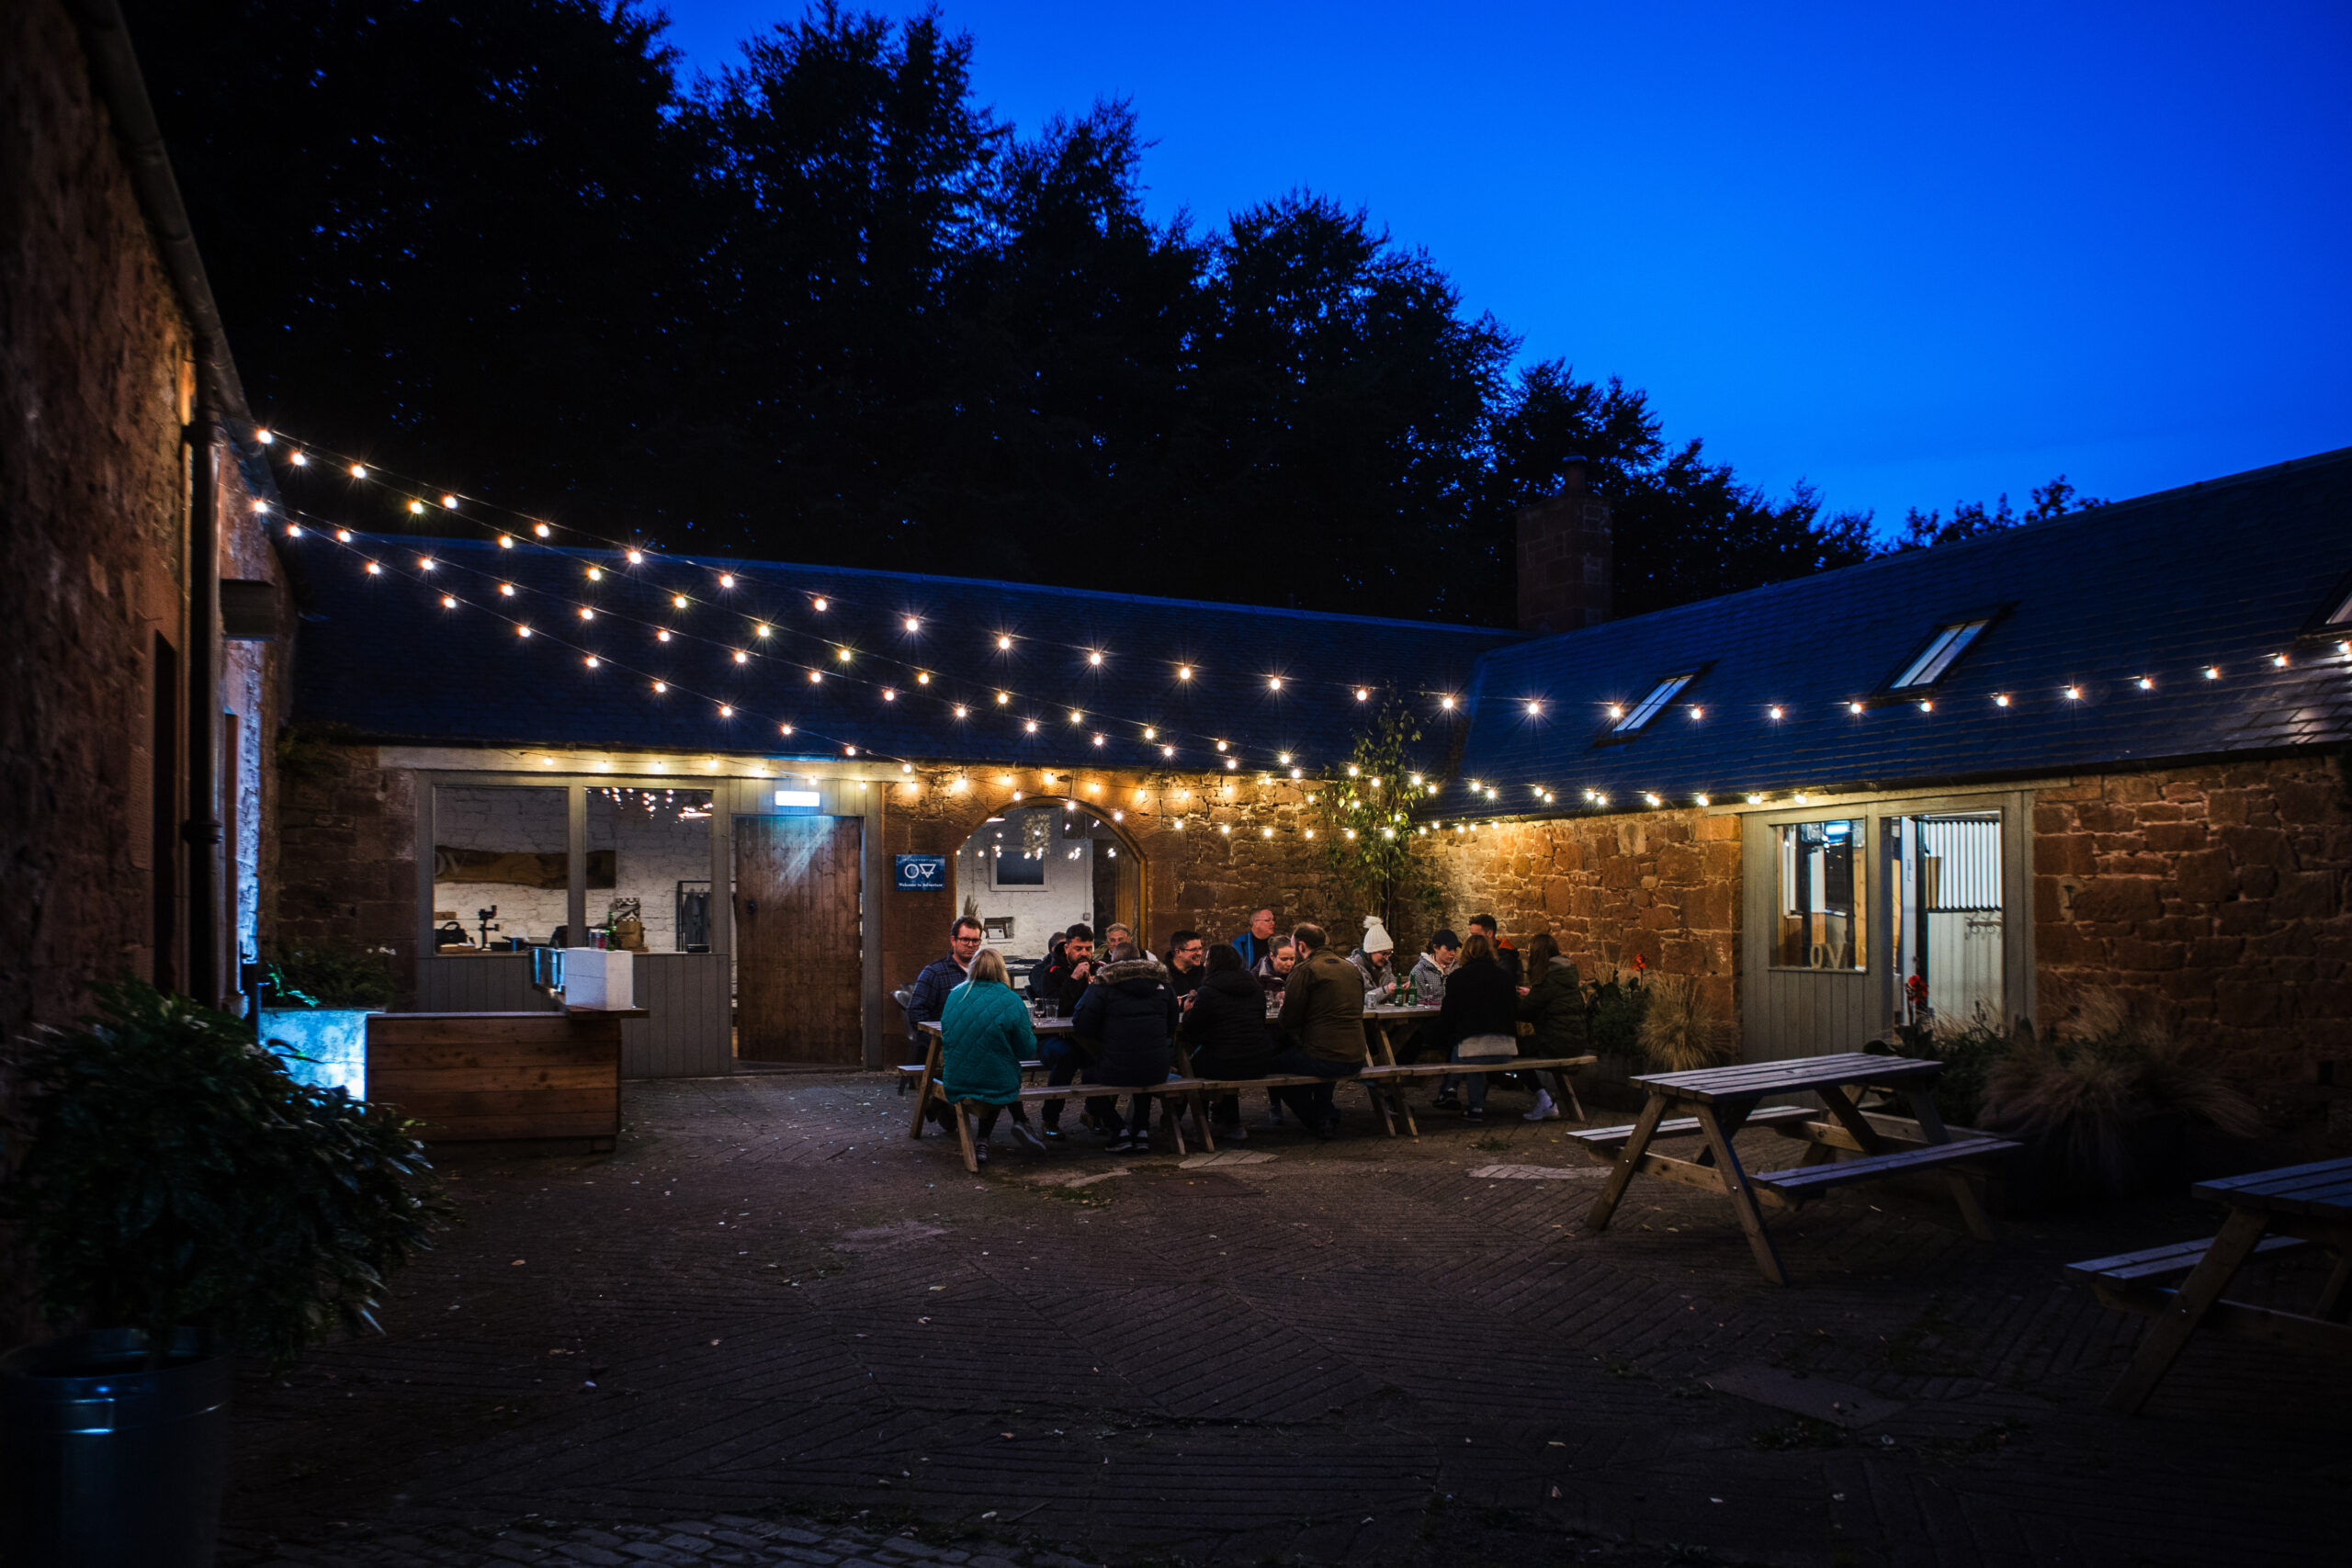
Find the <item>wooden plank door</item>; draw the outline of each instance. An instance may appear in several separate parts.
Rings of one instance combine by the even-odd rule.
[[[736,819],[734,838],[734,924],[737,958],[737,1055],[743,1060],[863,1066],[861,886],[862,819],[854,817],[742,817]]]

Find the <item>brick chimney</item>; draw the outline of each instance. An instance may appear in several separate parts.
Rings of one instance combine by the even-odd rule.
[[[1613,556],[1611,525],[1607,503],[1588,491],[1585,461],[1578,457],[1565,464],[1565,485],[1558,495],[1521,507],[1517,513],[1517,598],[1519,628],[1530,636],[1550,635],[1600,624],[1611,616]]]

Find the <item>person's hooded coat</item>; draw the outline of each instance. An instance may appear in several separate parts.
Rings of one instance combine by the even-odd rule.
[[[1259,977],[1242,969],[1209,973],[1196,990],[1182,1028],[1196,1073],[1211,1077],[1261,1076],[1268,1069],[1276,1047],[1267,1024],[1263,988]]]
[[[1561,1057],[1587,1055],[1589,1035],[1585,997],[1577,965],[1564,955],[1552,958],[1523,998],[1519,999],[1519,1018],[1533,1025],[1531,1052],[1537,1057]]]
[[[1172,1040],[1179,1020],[1178,1003],[1160,964],[1136,958],[1107,964],[1076,1006],[1072,1033],[1093,1053],[1087,1081],[1097,1084],[1132,1086],[1157,1084],[1167,1078],[1172,1061]]]

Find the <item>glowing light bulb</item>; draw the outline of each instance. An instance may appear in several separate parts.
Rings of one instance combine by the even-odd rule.
[[[2289,656],[2283,652],[2271,656],[2271,661],[2275,668],[2283,669],[2288,667],[2290,663]]]
[[[737,649],[732,652],[732,660],[740,664],[748,662],[749,654],[746,650]]]
[[[596,669],[599,665],[600,661],[597,656],[589,655],[584,658],[584,665],[590,669]]]
[[[1538,716],[1541,711],[1541,705],[1539,702],[1530,700],[1524,704],[1525,714],[1530,717]]]
[[[919,631],[921,623],[918,617],[909,616],[904,619],[904,629],[910,634]]]
[[[1923,712],[1931,712],[1933,708],[1932,699],[1923,698],[1918,704],[1919,709]]]
[[[379,563],[370,561],[365,564],[365,571],[369,575],[380,575],[381,569]]]
[[[1278,753],[1278,763],[1287,766],[1291,761],[1291,754],[1287,752]]]
[[[1147,726],[1143,731],[1143,737],[1148,741],[1156,740],[1157,737],[1156,728]]]
[[[421,571],[431,572],[435,567],[435,562],[432,557],[421,557],[418,560],[418,567]]]
[[[2222,672],[2217,665],[2207,665],[2202,671],[2203,677],[2208,680],[2218,680]]]
[[[456,510],[458,505],[458,498],[453,494],[446,494],[442,497],[441,503],[445,510]]]
[[[586,569],[586,575],[589,581],[601,581],[603,574],[601,569],[597,567],[592,566]]]
[[[1216,742],[1216,750],[1220,752],[1225,752],[1227,749],[1227,741],[1220,739]]]
[[[718,585],[723,589],[732,589],[735,585],[735,579],[732,574],[722,574],[718,580]]]
[[[838,661],[846,662],[851,660],[852,655],[851,650],[845,648],[837,649],[836,657]]]
[[[517,592],[514,584],[508,582],[500,584],[499,591],[502,596],[514,597]]]
[[[779,733],[784,736],[791,736],[794,732],[794,726],[787,721],[780,725]]]
[[[998,650],[1009,650],[1012,646],[1012,638],[1006,635],[1000,635],[997,640]]]
[[[424,504],[421,501],[412,500],[408,505],[409,512],[413,514],[421,515],[424,510]]]
[[[1100,667],[1103,661],[1103,656],[1100,650],[1090,650],[1088,660],[1090,666]]]
[[[266,427],[255,431],[256,440],[261,444],[266,446],[274,443],[274,434]]]
[[[1282,679],[1278,675],[1269,678],[1270,690],[1279,692],[1282,688]]]
[[[1442,696],[1441,705],[1442,709],[1445,711],[1452,711],[1455,705],[1455,699],[1452,694]]]
[[[1098,733],[1091,738],[1091,744],[1098,748],[1105,745],[1106,739],[1104,735]]]
[[[527,638],[532,635],[531,628],[526,625],[518,625],[516,630],[518,637],[524,638]]]
[[[2007,694],[1996,694],[1994,698],[1996,705],[2006,708],[2011,705],[2011,699]]]
[[[300,451],[290,453],[289,461],[293,466],[301,467],[306,467],[308,462],[307,457]]]
[[[1751,805],[1759,805],[1763,804],[1765,797],[1761,793],[1756,793],[1750,792],[1747,797],[1747,803]]]
[[[721,705],[718,709],[719,716],[723,718],[732,717],[734,710],[729,705]],[[716,762],[712,761],[705,765],[716,768]]]
[[[1261,838],[1269,840],[1273,836],[1273,829],[1270,827],[1261,828]]]
[[[1172,760],[1175,754],[1175,749],[1171,746],[1162,746],[1163,758]]]
[[[583,621],[593,621],[595,617],[595,613],[592,608],[585,606],[580,606],[578,612],[579,617]]]
[[[882,699],[886,702],[895,702],[895,689],[885,688],[881,694]]]
[[[1703,706],[1693,705],[1690,710],[1690,716],[1694,721],[1698,721],[1703,718]]]
[[[534,532],[538,538],[545,539],[551,536],[551,529],[547,523],[539,523],[535,525]]]
[[[754,629],[755,637],[765,638],[771,635],[771,627],[764,624],[756,624]]]
[[[1188,665],[1178,667],[1177,677],[1180,681],[1190,681],[1193,677],[1193,669]]]
[[[1774,705],[1768,708],[1768,716],[1770,720],[1779,721],[1783,717],[1783,709],[1780,706]]]
[[[902,762],[901,767],[902,774],[911,774],[914,771],[911,763]]]
[[[1079,710],[1069,710],[1069,718],[1070,723],[1077,724],[1082,722],[1082,713]]]
[[[1606,708],[1607,716],[1612,719],[1622,718],[1623,715],[1623,709],[1621,705],[1611,705]]]
[[[1294,780],[1303,779],[1303,769],[1295,767],[1290,772],[1290,777]]]
[[[1864,710],[1864,706],[1860,701],[1849,702],[1849,715],[1856,716],[1861,715]]]
[[[657,641],[665,643],[672,639],[672,635],[667,628],[659,628],[656,633]]]
[[[996,703],[1000,705],[1008,705],[1011,700],[1009,693],[999,691],[996,694]]]
[[[628,564],[635,565],[642,564],[644,557],[641,549],[630,548],[626,553],[625,558]]]
[[[1238,760],[1234,759],[1228,758],[1225,764],[1227,771],[1232,771],[1238,768]]]
[[[1370,694],[1368,689],[1361,686],[1354,691],[1355,700],[1361,703],[1368,700]]]
[[[931,682],[931,677],[928,671],[918,671],[917,678],[918,685],[928,685]]]
[[[1038,728],[1038,724],[1035,719],[1024,721],[1024,733],[1035,734]]]
[[[502,534],[498,538],[498,546],[503,549],[512,549],[514,546],[514,539],[509,536]]]
[[[962,719],[967,716],[967,709],[963,704],[955,705],[953,712],[956,718]]]
[[[665,694],[668,688],[666,682],[657,680],[652,682],[652,691],[658,694]]]
[[[816,611],[821,613],[829,610],[829,599],[824,596],[819,595],[812,600],[812,608]]]
[[[362,464],[355,463],[350,465],[349,471],[352,478],[358,479],[363,479],[367,478],[367,471]]]
[[[2079,700],[2081,695],[2080,687],[2070,685],[2064,689],[2064,694],[2068,700]]]
[[[822,679],[822,671],[813,668],[807,671],[810,684],[820,683]]]
[[[288,523],[285,529],[286,536],[290,538],[298,538],[301,536],[303,531],[298,524]]]
[[[444,609],[454,609],[457,605],[457,602],[454,596],[444,595],[441,602]]]
[[[338,542],[347,543],[351,542],[353,536],[350,530],[344,528],[338,528],[335,532],[335,536]]]

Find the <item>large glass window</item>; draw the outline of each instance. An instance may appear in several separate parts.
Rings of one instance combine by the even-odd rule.
[[[567,791],[560,787],[461,786],[437,789],[433,808],[435,837],[432,907],[436,950],[447,954],[550,942],[567,919],[569,857]],[[602,869],[605,886],[611,886],[609,853],[601,865],[592,857],[589,868],[592,889]]]
[[[1614,735],[1630,735],[1643,728],[1696,677],[1693,672],[1669,676],[1661,681],[1634,707],[1618,717],[1611,729]]]
[[[592,873],[586,910],[588,928],[612,932],[611,944],[644,953],[707,950],[712,791],[702,789],[600,786],[588,790],[586,840]],[[595,872],[600,865],[605,870],[600,886]]]
[[[1934,685],[1990,623],[1983,618],[1942,626],[1890,685],[1896,690]]]
[[[1894,954],[1902,981],[1895,1012],[1902,1022],[1925,1022],[1930,1016],[1967,1024],[1981,1012],[1996,1021],[2004,1016],[2004,892],[2001,861],[2001,821],[1999,812],[1909,816],[1885,822]]]
[[[955,871],[961,910],[982,921],[989,942],[1019,967],[1043,957],[1050,936],[1080,920],[1100,929],[1114,921],[1134,922],[1139,910],[1142,867],[1103,815],[1076,801],[1046,802],[1012,808],[982,824],[960,848]]]
[[[1784,825],[1780,829],[1779,919],[1774,963],[1782,967],[1859,972],[1866,967],[1864,879],[1857,875],[1864,836],[1864,822],[1857,818]]]

